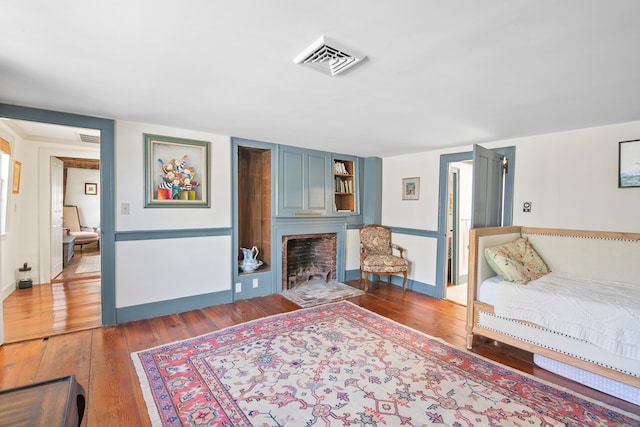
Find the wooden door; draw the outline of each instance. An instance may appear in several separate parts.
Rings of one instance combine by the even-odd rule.
[[[504,182],[503,177],[504,172],[503,161],[504,157],[492,150],[482,147],[478,145],[474,145],[473,158],[473,173],[472,210],[472,228],[478,228],[498,226],[503,225],[503,214],[504,210],[503,191]]]
[[[51,191],[51,276],[52,279],[62,272],[63,266],[63,208],[63,162],[55,157],[50,157]]]

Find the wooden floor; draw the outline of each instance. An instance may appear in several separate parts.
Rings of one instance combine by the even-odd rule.
[[[75,254],[70,263],[51,283],[34,285],[30,288],[16,290],[3,301],[4,343],[18,342],[26,339],[43,338],[62,333],[82,330],[101,326],[101,288],[100,273],[75,273],[82,257],[86,256],[101,255],[97,244],[91,244],[76,248]]]
[[[112,326],[97,328],[0,346],[0,364],[2,371],[0,378],[0,390],[72,374],[86,390],[88,407],[82,425],[97,426],[150,426],[145,404],[131,359],[130,353],[177,340],[184,339],[264,316],[296,310],[298,307],[279,295],[271,295],[207,308]],[[388,287],[382,282],[373,282],[367,294],[349,299],[354,303],[405,325],[443,339],[452,345],[464,348],[465,308],[450,301],[434,299],[411,291],[404,292],[397,286]],[[534,366],[531,354],[487,340],[476,338],[473,352],[559,385],[634,413],[640,413],[640,407],[616,399],[554,375]],[[356,287],[358,282],[347,282]]]

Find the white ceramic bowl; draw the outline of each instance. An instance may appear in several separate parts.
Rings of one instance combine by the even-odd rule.
[[[241,263],[240,265],[240,269],[244,272],[250,272],[254,271],[260,267],[263,263],[263,261],[259,261],[248,263]]]

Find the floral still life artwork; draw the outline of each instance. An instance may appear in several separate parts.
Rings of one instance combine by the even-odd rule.
[[[176,206],[209,207],[209,198],[207,181],[208,177],[209,143],[205,141],[198,141],[152,135],[145,134],[146,174],[146,199],[145,207],[157,206],[161,207]]]
[[[346,301],[342,301],[258,319],[196,337],[133,353],[132,358],[147,406],[151,424],[155,426],[252,426],[269,427],[292,426],[460,426],[578,426],[639,425],[639,417],[553,386],[409,328]]]

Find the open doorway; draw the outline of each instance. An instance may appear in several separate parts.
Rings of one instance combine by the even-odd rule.
[[[435,296],[439,298],[453,297],[448,294],[450,271],[452,280],[459,285],[451,288],[452,291],[465,281],[468,268],[468,229],[474,227],[474,221],[478,224],[489,217],[485,213],[496,211],[495,204],[499,205],[501,225],[512,225],[515,164],[515,147],[504,147],[488,150],[503,160],[488,168],[485,154],[479,153],[483,148],[475,145],[473,152],[442,154],[440,158],[438,233],[438,255]],[[470,196],[466,195],[466,178],[462,176],[462,171],[467,169],[471,175]],[[498,168],[501,179],[487,180],[489,170],[495,175],[494,165]],[[469,227],[463,220],[467,219],[465,205],[468,201],[472,213]],[[466,304],[464,297],[460,300]],[[476,225],[478,227],[490,225]]]
[[[471,221],[472,203],[473,163],[471,159],[459,162],[450,162],[448,170],[449,181],[448,190],[447,223],[447,272],[446,276],[447,282],[445,293],[445,299],[453,301],[462,305],[466,305],[467,291],[467,279],[469,243],[468,238]]]
[[[19,241],[27,242],[18,252],[22,260],[32,260],[34,285],[32,289],[17,289],[4,300],[3,318],[5,343],[48,336],[102,325],[101,304],[101,269],[99,240],[92,245],[76,245],[64,223],[62,206],[70,203],[81,207],[83,225],[88,223],[98,237],[101,222],[100,183],[100,130],[80,128],[19,120],[3,120],[3,125],[20,136],[23,171],[39,171],[39,178],[32,181],[32,185],[24,185],[15,206],[20,204],[22,213],[13,223],[13,233]],[[30,310],[19,309],[24,304],[29,304]],[[78,270],[84,263],[89,266]]]

